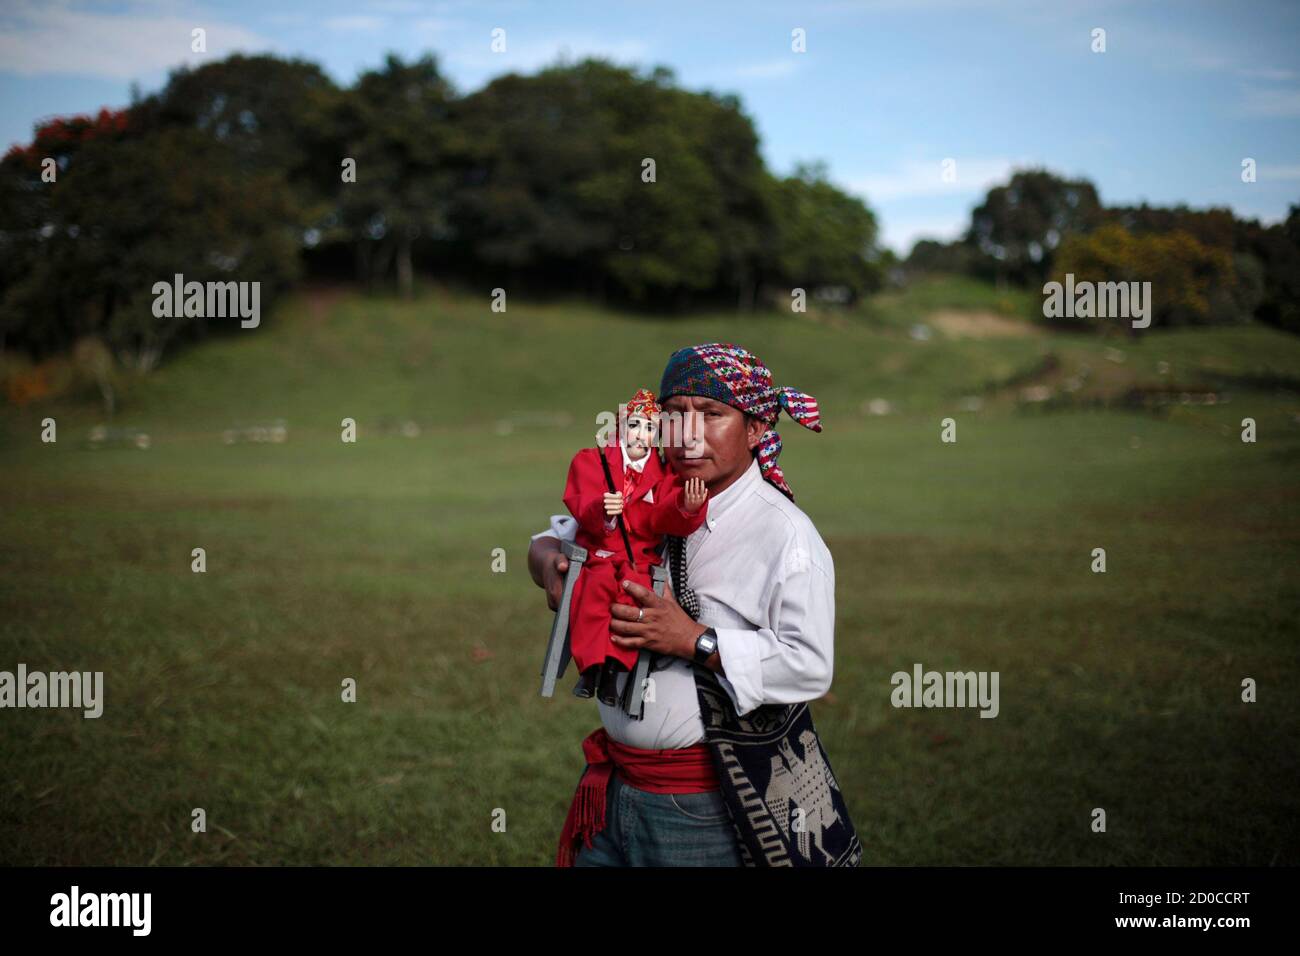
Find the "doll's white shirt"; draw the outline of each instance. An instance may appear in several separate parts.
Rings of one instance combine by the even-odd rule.
[[[622,453],[622,457],[623,467],[625,472],[629,467],[638,472],[642,472],[650,458],[650,455],[654,453],[653,449],[639,459],[634,461],[630,457],[625,444],[620,443],[620,449]]]
[[[717,676],[741,716],[764,704],[809,701],[822,696],[830,687],[833,672],[834,572],[832,557],[811,520],[787,497],[763,479],[756,459],[741,477],[708,502],[708,520],[686,539],[688,582],[700,601],[699,623],[716,629],[723,672]],[[691,663],[677,656],[660,656],[654,673],[656,700],[645,702],[643,720],[630,719],[620,708],[597,702],[605,730],[620,743],[647,749],[677,749],[703,741],[704,733]],[[531,537],[552,536],[573,542],[577,522],[569,515],[554,515],[550,528]],[[619,674],[618,688],[621,694],[627,674]]]
[[[653,450],[635,461],[631,459],[625,444],[620,442],[620,447],[624,472],[629,468],[642,474]],[[606,517],[605,526],[607,530],[612,530],[617,522],[617,516]]]

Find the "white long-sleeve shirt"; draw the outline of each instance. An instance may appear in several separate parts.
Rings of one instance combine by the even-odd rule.
[[[766,703],[792,703],[817,699],[829,689],[833,672],[834,572],[832,557],[811,520],[797,506],[762,478],[756,459],[738,480],[709,500],[707,521],[685,541],[689,585],[699,597],[700,624],[715,627],[723,672],[718,679],[741,716]],[[677,656],[659,656],[654,674],[655,699],[645,701],[643,720],[630,719],[620,708],[597,702],[606,732],[621,743],[650,750],[686,747],[705,739],[691,663]],[[551,517],[551,527],[535,535],[574,541],[576,521],[566,514]],[[620,695],[628,674],[619,674]]]

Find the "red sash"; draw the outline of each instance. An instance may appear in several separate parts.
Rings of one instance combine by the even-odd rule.
[[[630,786],[656,793],[693,793],[714,791],[720,788],[709,747],[704,741],[685,748],[661,749],[644,749],[625,745],[609,737],[605,729],[601,726],[581,742],[588,765],[580,781],[562,831],[557,856],[556,867],[574,866],[579,842],[591,848],[593,837],[605,827],[606,792],[610,777],[615,767]]]

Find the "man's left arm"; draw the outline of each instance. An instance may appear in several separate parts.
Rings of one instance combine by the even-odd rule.
[[[793,565],[772,595],[772,616],[777,622],[777,629],[716,628],[721,669],[717,678],[730,697],[741,716],[764,704],[786,704],[813,700],[824,695],[831,685],[833,670],[834,588],[833,568],[823,568],[809,560],[806,552],[790,561]]]

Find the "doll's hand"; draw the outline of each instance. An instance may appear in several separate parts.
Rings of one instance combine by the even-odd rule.
[[[693,514],[700,510],[707,498],[707,489],[703,480],[699,478],[690,478],[685,482],[684,489],[685,510]]]
[[[623,495],[620,493],[604,493],[604,502],[605,514],[608,516],[615,516],[621,514],[623,510]]]

